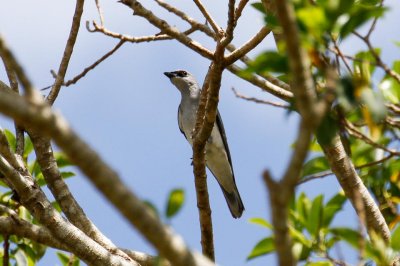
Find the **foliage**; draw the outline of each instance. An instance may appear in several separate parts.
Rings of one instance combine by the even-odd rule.
[[[372,261],[378,265],[390,265],[395,257],[399,255],[399,216],[398,209],[400,190],[400,165],[398,159],[398,154],[392,153],[390,149],[397,147],[400,139],[399,114],[391,105],[399,109],[400,95],[400,82],[394,75],[386,70],[383,76],[378,70],[386,69],[380,58],[381,50],[371,45],[369,37],[373,32],[373,25],[382,18],[387,9],[377,0],[319,0],[315,1],[297,0],[293,1],[301,42],[310,60],[314,81],[316,85],[318,97],[322,99],[333,92],[335,98],[329,111],[325,116],[317,130],[315,139],[310,147],[311,157],[303,166],[301,176],[303,183],[311,180],[331,174],[329,164],[318,144],[329,144],[333,136],[338,132],[347,152],[368,189],[377,200],[383,214],[391,229],[396,228],[393,232],[391,246],[377,236],[372,239],[366,239],[362,232],[346,227],[337,228],[332,225],[333,219],[341,210],[346,198],[342,193],[338,194],[325,203],[322,194],[311,200],[303,193],[297,196],[290,208],[289,228],[293,243],[292,250],[297,260],[303,261],[308,265],[332,265],[336,264],[330,255],[341,241],[355,248],[356,252],[365,252],[365,259]],[[244,76],[255,72],[260,75],[274,74],[277,78],[286,77],[281,80],[290,83],[289,60],[284,42],[280,41],[277,45],[278,49],[273,51],[269,50],[259,54],[243,72]],[[258,242],[250,253],[247,259],[253,259],[275,252],[273,232]],[[344,57],[339,44],[351,38],[358,38],[366,44],[367,49],[358,51],[355,55]],[[274,13],[266,12],[263,4],[259,2],[251,5],[263,14],[266,25],[278,35],[282,30]],[[272,225],[258,217],[250,221],[272,231]],[[392,63],[391,70],[400,74],[400,59]],[[334,77],[328,75],[331,65],[340,74]],[[337,80],[334,89],[328,87],[328,78]],[[362,36],[358,31],[368,33]],[[359,245],[365,242],[365,248]]]

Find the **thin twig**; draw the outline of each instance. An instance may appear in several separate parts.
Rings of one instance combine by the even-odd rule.
[[[9,248],[10,248],[9,235],[7,234],[3,234],[3,256],[2,261],[3,261],[2,265],[5,266],[9,266]]]
[[[52,88],[47,98],[47,102],[51,105],[54,103],[64,82],[65,75],[71,58],[74,46],[76,41],[80,26],[82,14],[83,12],[84,0],[77,0],[71,28],[67,42],[65,47],[63,56],[60,64],[55,83]]]
[[[346,68],[351,75],[352,71],[350,66],[347,61],[345,56],[344,56],[337,43],[337,42],[333,36],[331,36],[331,39],[333,43],[334,47],[335,50],[334,50],[337,54],[342,60]]]
[[[227,69],[234,74],[240,77],[254,85],[279,98],[286,101],[290,102],[293,98],[294,97],[292,92],[284,89],[283,88],[272,83],[268,80],[263,79],[256,75],[242,75],[243,71],[243,69],[242,69],[236,65],[232,65],[228,66]]]
[[[140,16],[144,18],[151,24],[160,29],[161,33],[167,34],[183,44],[196,52],[206,58],[212,59],[213,53],[207,49],[199,43],[193,40],[183,33],[181,32],[175,27],[170,26],[166,21],[161,19],[156,16],[149,10],[144,7],[139,1],[133,0],[121,0],[120,2],[130,7],[134,11],[134,15]]]
[[[99,25],[95,22],[93,21],[92,23],[94,27],[94,29],[90,29],[88,20],[86,23],[86,27],[89,32],[98,32],[102,33],[107,36],[128,42],[135,43],[147,42],[165,40],[170,40],[174,39],[170,36],[166,34],[158,34],[146,36],[136,37],[131,36],[114,32],[107,29],[106,28]],[[186,35],[189,35],[197,30],[196,28],[192,26],[191,28],[183,32],[182,33]]]
[[[232,87],[232,91],[233,91],[236,97],[249,101],[255,102],[256,103],[265,104],[281,108],[288,109],[290,108],[290,105],[282,103],[273,102],[265,100],[263,100],[253,97],[249,97],[239,93],[239,91],[238,93],[234,87]]]
[[[331,170],[328,170],[306,176],[301,179],[297,184],[298,185],[302,184],[315,179],[321,178],[334,174]],[[395,156],[394,154],[390,154],[385,157],[379,160],[374,161],[367,163],[361,165],[355,166],[355,169],[360,170],[364,168],[365,168],[377,165],[382,163],[386,161]]]
[[[366,34],[365,38],[368,39],[369,39],[372,33],[375,29],[377,22],[379,18],[377,15],[373,20],[373,22],[372,22],[367,34]],[[381,0],[378,6],[378,7],[382,7],[383,5],[384,0]]]
[[[386,73],[388,75],[395,79],[399,84],[400,82],[400,74],[396,72],[383,62],[381,58],[372,45],[371,40],[370,42],[370,37],[373,31],[375,30],[378,19],[378,17],[375,17],[366,35],[364,36],[363,36],[359,33],[355,31],[353,31],[354,36],[355,35],[363,41],[367,46],[370,52],[374,58],[376,62],[376,64],[382,68]],[[382,0],[379,5],[379,7],[382,7],[384,1]]]
[[[225,36],[222,38],[221,43],[225,48],[232,40],[233,38],[233,33],[236,26],[235,11],[235,0],[229,0],[228,5],[228,17],[227,26],[225,32]]]
[[[260,44],[262,40],[264,40],[266,36],[270,33],[270,29],[268,27],[264,26],[255,34],[255,35],[240,47],[233,51],[228,55],[225,58],[225,65],[230,65],[247,54],[250,51]]]
[[[120,48],[125,42],[124,40],[121,40],[115,47],[100,58],[91,65],[87,67],[79,74],[70,80],[64,83],[63,85],[67,87],[77,82],[83,77],[90,71],[92,70],[98,65],[110,56]]]
[[[99,15],[101,26],[104,26],[104,17],[102,9],[100,5],[100,0],[95,0],[97,10]]]
[[[351,124],[352,123],[347,120],[344,120],[344,124],[348,130],[349,134],[350,134],[355,137],[361,139],[366,143],[369,144],[374,147],[377,148],[381,149],[391,154],[398,156],[400,155],[400,151],[393,150],[386,147],[385,146],[378,143],[377,143],[367,136],[360,131]]]
[[[330,170],[325,171],[321,172],[315,174],[309,175],[302,178],[297,182],[297,185],[300,185],[304,183],[308,182],[315,179],[323,178],[327,176],[331,175],[334,173]]]
[[[354,57],[356,56],[347,55],[342,53],[341,56],[343,56],[343,58],[351,60],[357,62],[363,63],[367,63],[372,65],[377,66],[377,64],[378,63],[367,60],[359,58]],[[339,56],[339,51],[334,48],[328,47],[328,51],[333,53],[338,56]]]
[[[204,6],[200,0],[193,0],[196,5],[206,19],[206,20],[211,26],[214,31],[217,35],[217,36],[221,37],[222,32],[222,28],[218,26],[214,19],[212,17]]]
[[[235,22],[236,24],[241,15],[243,10],[248,2],[250,1],[248,0],[241,0],[238,5],[235,11]]]

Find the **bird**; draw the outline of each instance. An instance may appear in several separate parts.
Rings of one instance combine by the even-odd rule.
[[[205,159],[207,167],[212,173],[218,182],[222,190],[231,214],[235,218],[240,218],[245,208],[236,185],[232,162],[224,127],[218,110],[216,120],[209,138],[206,143],[205,150]],[[194,130],[196,119],[198,106],[200,101],[201,89],[194,76],[185,70],[179,70],[170,72],[164,72],[164,75],[168,77],[173,85],[181,92],[181,100],[178,109],[178,122],[179,128],[191,146],[193,145],[193,140],[192,135]]]

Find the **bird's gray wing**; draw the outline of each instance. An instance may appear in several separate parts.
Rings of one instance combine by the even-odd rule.
[[[227,154],[228,159],[232,170],[233,171],[232,163],[231,158],[231,157],[227,141],[226,135],[223,124],[219,111],[217,110],[216,124],[219,132],[220,132],[224,147]]]
[[[183,130],[183,128],[181,116],[181,107],[179,104],[178,111],[177,115],[179,128],[180,132],[184,135],[187,140],[188,140],[188,138],[185,134]]]

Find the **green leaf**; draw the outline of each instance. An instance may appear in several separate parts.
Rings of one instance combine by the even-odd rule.
[[[33,250],[35,251],[36,257],[35,256],[36,260],[37,261],[38,261],[45,255],[47,248],[47,246],[32,241],[31,245]]]
[[[321,147],[317,141],[316,138],[313,138],[312,142],[311,142],[309,150],[313,152],[322,152],[322,148]]]
[[[297,221],[304,225],[308,218],[311,207],[311,203],[309,199],[307,197],[303,191],[299,196],[296,202],[294,213],[298,215],[296,215]]]
[[[377,123],[381,122],[386,116],[387,112],[387,110],[382,95],[375,92],[371,89],[363,89],[361,95],[361,99],[368,109],[371,115],[374,122]]]
[[[339,102],[340,107],[342,107],[344,111],[348,112],[353,110],[355,105],[357,103],[355,95],[355,86],[354,86],[352,77],[348,76],[344,76],[346,77],[341,78],[336,90],[337,92],[338,104]]]
[[[18,244],[18,250],[22,250],[25,256],[26,264],[28,266],[34,266],[37,259],[37,255],[35,250],[33,250],[33,249],[30,245],[26,244],[22,243],[24,244]]]
[[[287,73],[289,69],[287,56],[279,53],[275,51],[265,51],[256,57],[255,60],[250,63],[248,68],[247,71],[260,73],[264,72]]]
[[[335,136],[338,130],[338,127],[337,122],[329,112],[327,115],[325,115],[317,129],[316,135],[317,137],[318,142],[322,145],[329,144],[334,136]]]
[[[358,59],[354,61],[353,60],[353,65],[354,69],[366,69],[363,71],[368,71],[368,75],[370,76],[375,71],[376,67],[376,60],[371,51],[360,51],[354,56]],[[378,47],[373,50],[379,55],[381,51]]]
[[[330,233],[331,232],[339,237],[344,240],[353,247],[358,248],[360,239],[362,237],[358,231],[349,228],[339,227],[341,228],[336,228],[330,229]]]
[[[4,133],[5,135],[12,151],[15,152],[16,146],[16,139],[14,135],[10,130],[6,129],[5,128]]]
[[[349,20],[343,26],[341,30],[341,37],[344,38],[350,33],[352,32],[365,23],[370,19],[375,17],[379,17],[383,15],[383,14],[387,9],[388,8],[374,6],[358,5],[353,5],[353,7],[349,13]]]
[[[22,249],[17,249],[17,251],[14,256],[15,256],[16,264],[19,266],[26,266],[30,265],[28,263],[28,258],[25,253],[24,253]]]
[[[68,171],[64,171],[60,173],[62,178],[64,179],[72,177],[76,175],[74,172]]]
[[[61,212],[62,211],[60,206],[58,202],[57,201],[52,201],[54,202],[51,202],[52,205],[60,214]]]
[[[46,182],[42,173],[43,172],[41,172],[37,174],[35,178],[36,178],[36,181],[39,186],[43,186],[46,185]]]
[[[41,174],[41,170],[39,165],[37,161],[38,160],[35,160],[30,163],[29,162],[28,168],[28,170],[35,178],[40,172]]]
[[[325,157],[326,156],[320,156],[312,159],[311,159],[304,164],[301,176],[302,177],[314,174],[325,171],[329,169],[329,164]]]
[[[275,250],[274,241],[272,237],[267,237],[258,242],[251,252],[250,253],[247,258],[247,260],[253,259],[260,256],[266,255],[274,251]]]
[[[397,226],[397,227],[392,234],[391,239],[391,246],[394,250],[399,251],[400,251],[400,226]]]
[[[256,3],[252,3],[251,6],[262,13],[265,14],[265,10],[263,4],[260,2]]]
[[[247,221],[254,224],[259,225],[261,226],[272,230],[273,228],[273,226],[267,221],[265,219],[256,217],[257,218],[251,218]]]
[[[294,242],[292,248],[292,252],[297,261],[302,261],[307,260],[308,256],[309,257],[312,250],[311,248],[306,246],[301,243],[297,242]]]
[[[392,103],[396,104],[400,102],[400,84],[397,80],[392,77],[388,75],[387,74],[381,82],[380,82],[379,86],[378,86],[385,100],[389,101]],[[398,73],[400,73],[400,60],[393,62],[392,70]]]
[[[322,37],[323,33],[324,33],[328,26],[328,22],[324,11],[322,7],[314,6],[306,6],[306,7],[298,9],[296,13],[297,13],[297,17],[299,21],[303,26],[304,27],[306,32],[309,33],[318,38]]]
[[[177,214],[182,207],[185,199],[184,189],[175,189],[171,191],[169,195],[167,204],[166,211],[165,213],[167,218],[170,218]]]
[[[308,262],[304,265],[307,266],[334,266],[334,264],[332,262],[328,261],[319,261],[315,262]]]
[[[346,201],[347,199],[342,191],[331,198],[325,206],[323,212],[323,219],[322,226],[324,227],[328,227],[333,219],[337,212],[342,209],[343,205]]]
[[[295,241],[298,242],[307,247],[311,247],[312,245],[312,241],[308,239],[307,238],[303,233],[295,229],[294,227],[290,226],[289,225],[289,230],[290,234]]]
[[[59,252],[55,253],[57,254],[57,256],[62,264],[62,265],[67,266],[69,263],[69,256],[63,253]]]
[[[57,164],[58,167],[61,168],[69,166],[73,166],[73,164],[65,154],[61,152],[57,152],[53,154],[56,160]]]
[[[32,152],[34,148],[31,140],[29,136],[28,135],[24,137],[24,149],[23,158],[28,158],[28,155]]]
[[[321,222],[323,215],[323,210],[322,206],[323,202],[323,195],[319,195],[313,200],[309,217],[307,222],[306,225],[308,232],[316,239],[318,235],[319,230],[321,226]]]

